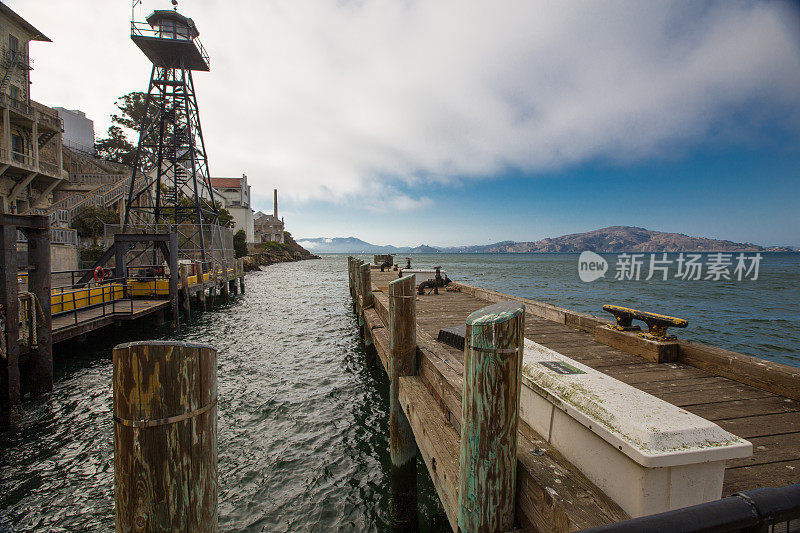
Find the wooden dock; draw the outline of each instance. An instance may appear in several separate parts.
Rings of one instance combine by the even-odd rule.
[[[526,305],[525,337],[612,377],[719,425],[725,430],[753,443],[753,456],[728,461],[724,474],[723,496],[760,487],[776,487],[800,482],[800,369],[794,368],[691,342],[677,340],[675,362],[652,362],[635,353],[639,349],[616,341],[617,348],[597,341],[595,329],[609,322],[601,318],[454,282],[455,291],[440,289],[439,293],[416,296],[416,326],[418,375],[400,378],[400,401],[412,427],[417,444],[454,530],[458,521],[459,434],[461,430],[464,352],[435,340],[441,328],[463,326],[468,314],[499,301],[517,301]],[[561,455],[548,441],[520,420],[517,450],[518,462],[516,505],[516,521],[524,530],[571,531],[625,520],[628,515]],[[374,348],[388,372],[390,348],[388,285],[399,277],[397,271],[382,272],[374,265],[370,270],[370,305],[366,305],[356,279],[354,296],[363,322],[365,343]]]

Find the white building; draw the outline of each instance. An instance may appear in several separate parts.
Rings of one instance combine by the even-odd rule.
[[[224,198],[224,207],[229,211],[233,218],[234,224],[233,232],[237,233],[240,229],[245,231],[248,243],[257,242],[255,237],[253,212],[250,206],[250,199],[251,191],[250,187],[247,183],[247,177],[243,174],[241,178],[229,178],[223,177],[211,178],[211,184],[215,193]]]
[[[79,110],[71,110],[60,107],[52,107],[59,112],[57,113],[63,122],[63,145],[78,151],[94,155],[94,144],[95,138],[93,121],[87,118],[84,112]]]

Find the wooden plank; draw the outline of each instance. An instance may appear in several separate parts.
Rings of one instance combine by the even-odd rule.
[[[778,395],[800,401],[800,368],[792,367],[785,365],[690,341],[680,340],[679,345],[679,360],[685,363],[705,370],[773,393]]]
[[[520,419],[518,442],[517,520],[526,530],[562,532],[574,531],[625,520],[630,517],[611,499],[585,478],[581,472],[564,458],[561,454]]]
[[[459,282],[455,282],[454,285],[460,288],[462,292],[466,293],[491,303],[507,301],[517,301],[525,304],[526,312],[531,315],[553,321],[564,325],[566,320],[565,316],[566,310],[549,304],[528,299],[505,294],[494,291],[476,287]]]
[[[800,432],[800,413],[793,412],[738,418],[728,419],[716,421],[718,425],[727,431],[746,439],[771,435]]]
[[[674,363],[651,366],[647,366],[639,364],[609,367],[600,369],[602,372],[621,381],[632,385],[654,381],[660,381],[688,379],[696,379],[706,377],[712,377],[712,375],[699,369],[686,365]]]
[[[666,394],[685,393],[689,394],[699,391],[708,391],[712,390],[717,391],[723,390],[728,391],[740,391],[745,390],[745,386],[736,382],[720,377],[713,376],[702,378],[688,378],[677,380],[653,381],[638,383],[635,388],[656,396],[660,396]],[[758,391],[759,395],[763,391]]]
[[[800,460],[792,460],[773,463],[726,469],[723,487],[723,497],[739,492],[762,487],[779,487],[800,482]]]
[[[638,336],[635,332],[623,331],[619,331],[606,326],[599,326],[595,328],[594,337],[599,343],[606,344],[625,352],[637,355],[650,362],[661,363],[672,362],[678,359],[678,344],[675,342],[665,342],[655,341]]]
[[[727,468],[769,463],[792,460],[800,460],[800,433],[788,433],[779,435],[772,435],[761,437],[757,437],[748,439],[753,445],[754,454],[749,457],[729,460],[726,464]]]
[[[427,468],[452,528],[457,532],[458,479],[459,471],[458,451],[459,447],[459,436],[448,422],[420,378],[416,376],[408,376],[399,378],[399,400],[413,430],[418,448]]]
[[[685,408],[693,405],[722,402],[734,400],[742,400],[767,397],[771,395],[764,391],[743,385],[739,384],[739,386],[734,385],[707,389],[702,389],[687,392],[685,391],[670,393],[659,393],[654,395],[674,405]]]
[[[800,411],[800,402],[776,396],[770,396],[763,398],[714,403],[690,406],[685,409],[708,420],[714,421],[733,418],[749,417],[759,415],[775,414]]]
[[[371,337],[375,349],[382,363],[384,369],[388,374],[388,360],[390,347],[388,329],[387,331],[374,308],[364,310],[364,315],[366,330]]]

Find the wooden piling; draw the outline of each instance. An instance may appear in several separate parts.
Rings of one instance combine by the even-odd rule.
[[[205,282],[203,278],[202,264],[198,260],[194,264],[194,268],[198,283],[201,285],[198,292],[198,301],[199,307],[201,311],[206,311],[206,295]]]
[[[169,291],[171,304],[172,320],[172,327],[176,329],[179,325],[178,283],[178,278],[179,274],[178,267],[178,240],[177,233],[170,233],[168,265],[170,274],[169,279]]]
[[[365,309],[373,307],[374,303],[374,296],[372,291],[371,274],[370,264],[364,264],[359,267],[359,276],[361,293],[359,296],[361,302],[362,314]],[[371,331],[370,332],[365,320],[360,320],[362,337],[365,346],[366,362],[369,367],[374,366],[376,360]]]
[[[354,304],[355,310],[359,317],[359,326],[363,325],[362,324],[361,319],[361,307],[360,302],[361,286],[361,279],[359,275],[359,270],[364,261],[359,260],[355,260],[353,263],[354,294]]]
[[[354,287],[353,268],[352,264],[354,260],[353,256],[348,256],[347,260],[348,272],[348,278],[349,290],[352,298],[354,294]]]
[[[230,301],[229,285],[227,280],[223,278],[221,285],[220,291],[223,298],[226,303]]]
[[[525,306],[518,302],[505,302],[488,306],[469,315],[466,322],[462,407],[462,426],[460,447],[458,527],[461,531],[504,532],[513,529],[515,512],[517,457],[517,436],[524,334]]]
[[[188,265],[182,263],[179,268],[181,285],[180,294],[182,302],[182,309],[188,321],[191,316],[191,305],[189,295],[188,269]]]
[[[391,460],[390,489],[390,508],[394,529],[402,531],[415,531],[417,526],[416,451],[416,444],[413,432],[399,400],[399,379],[403,376],[412,376],[417,374],[416,356],[416,313],[415,276],[410,275],[391,282],[389,286],[390,384],[390,456]]]
[[[116,532],[192,531],[217,532],[217,440],[216,435],[217,403],[217,351],[208,345],[169,341],[146,341],[119,345],[113,349],[113,388],[115,515]]]
[[[373,299],[370,264],[364,264],[360,266],[359,270],[361,293],[361,300],[362,310],[373,306]]]

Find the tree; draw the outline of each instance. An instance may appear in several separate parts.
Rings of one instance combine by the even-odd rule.
[[[101,159],[124,164],[133,167],[136,162],[136,146],[129,141],[124,128],[139,133],[142,120],[145,115],[145,108],[146,92],[131,92],[117,99],[115,104],[121,114],[111,114],[112,125],[108,130],[108,137],[96,140],[95,148]],[[151,106],[151,112],[155,112],[155,106]]]
[[[128,141],[121,127],[111,125],[108,130],[108,138],[96,140],[95,148],[100,158],[106,160],[124,164],[132,167],[135,165],[136,147]]]
[[[119,98],[115,104],[117,108],[121,111],[121,115],[112,114],[111,118],[112,122],[120,126],[139,132],[142,120],[145,114],[145,109],[146,93],[142,92],[131,92]]]
[[[235,257],[239,258],[248,255],[248,248],[246,240],[246,232],[240,228],[235,234],[233,238],[233,244],[235,253]]]
[[[83,238],[88,238],[92,240],[93,247],[98,247],[98,239],[104,234],[104,224],[119,224],[119,216],[115,211],[101,207],[89,207],[84,209],[73,218],[71,226]]]
[[[234,222],[233,217],[229,211],[221,206],[221,202],[215,201],[214,204],[217,210],[218,218],[218,222],[221,227],[230,228],[234,227]],[[206,223],[214,223],[213,215],[207,213],[213,210],[211,202],[205,198],[201,198],[200,202],[201,206],[204,211],[202,220]],[[162,219],[167,222],[175,223],[174,211],[168,206],[163,209]],[[191,207],[194,205],[192,199],[184,195],[178,200],[180,207]],[[196,223],[196,218],[181,221],[179,222],[191,224]],[[168,194],[168,189],[161,189]]]

